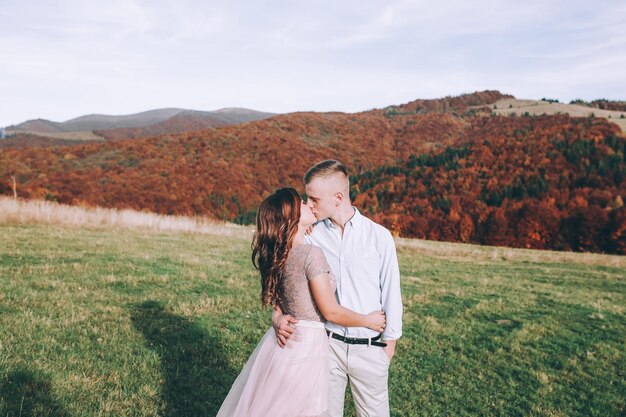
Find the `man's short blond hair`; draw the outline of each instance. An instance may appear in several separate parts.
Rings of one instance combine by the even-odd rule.
[[[309,184],[316,178],[325,178],[330,177],[337,174],[342,174],[348,182],[349,180],[348,171],[345,165],[338,161],[329,159],[320,162],[311,167],[305,174],[303,180],[305,185]]]

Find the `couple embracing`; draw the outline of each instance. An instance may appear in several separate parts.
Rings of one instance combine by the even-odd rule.
[[[396,341],[402,334],[402,306],[399,271],[394,240],[388,230],[362,215],[351,203],[349,195],[349,179],[346,167],[337,160],[325,160],[311,167],[304,176],[306,203],[293,188],[279,189],[262,202],[257,213],[252,259],[261,276],[261,297],[263,305],[273,305],[272,326],[264,335],[231,388],[216,417],[306,417],[323,416],[338,417],[343,415],[346,384],[350,384],[357,415],[373,417],[389,416],[388,369],[395,350]]]

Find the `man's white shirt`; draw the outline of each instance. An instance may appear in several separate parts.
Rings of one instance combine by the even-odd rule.
[[[346,223],[342,237],[341,229],[328,219],[318,222],[311,234],[304,237],[307,242],[323,249],[324,253],[337,282],[336,296],[339,304],[356,312],[364,314],[383,309],[386,314],[386,328],[383,334],[383,340],[394,340],[400,338],[402,331],[402,302],[400,288],[400,276],[395,244],[392,235],[387,229],[365,217],[355,208],[355,215]],[[361,327],[344,327],[328,321],[325,326],[330,331],[348,337],[369,338],[379,335],[374,331]]]

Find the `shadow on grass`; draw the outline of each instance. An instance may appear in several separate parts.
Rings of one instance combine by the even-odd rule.
[[[69,414],[54,396],[50,379],[43,373],[33,371],[24,367],[20,367],[12,371],[0,381],[0,416],[45,417],[69,417]]]
[[[227,363],[222,346],[217,336],[208,334],[203,328],[183,317],[165,311],[162,305],[154,300],[131,306],[133,324],[145,337],[148,348],[153,349],[160,355],[164,382],[162,393],[165,405],[164,417],[178,417],[209,416],[216,415],[219,408],[237,374]]]

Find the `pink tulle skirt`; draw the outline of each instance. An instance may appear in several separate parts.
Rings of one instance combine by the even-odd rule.
[[[286,346],[282,348],[278,346],[274,331],[271,327],[262,338],[240,373],[218,412],[216,417],[311,417],[324,416],[327,409],[329,371],[329,354],[328,339],[322,322],[300,320]]]

